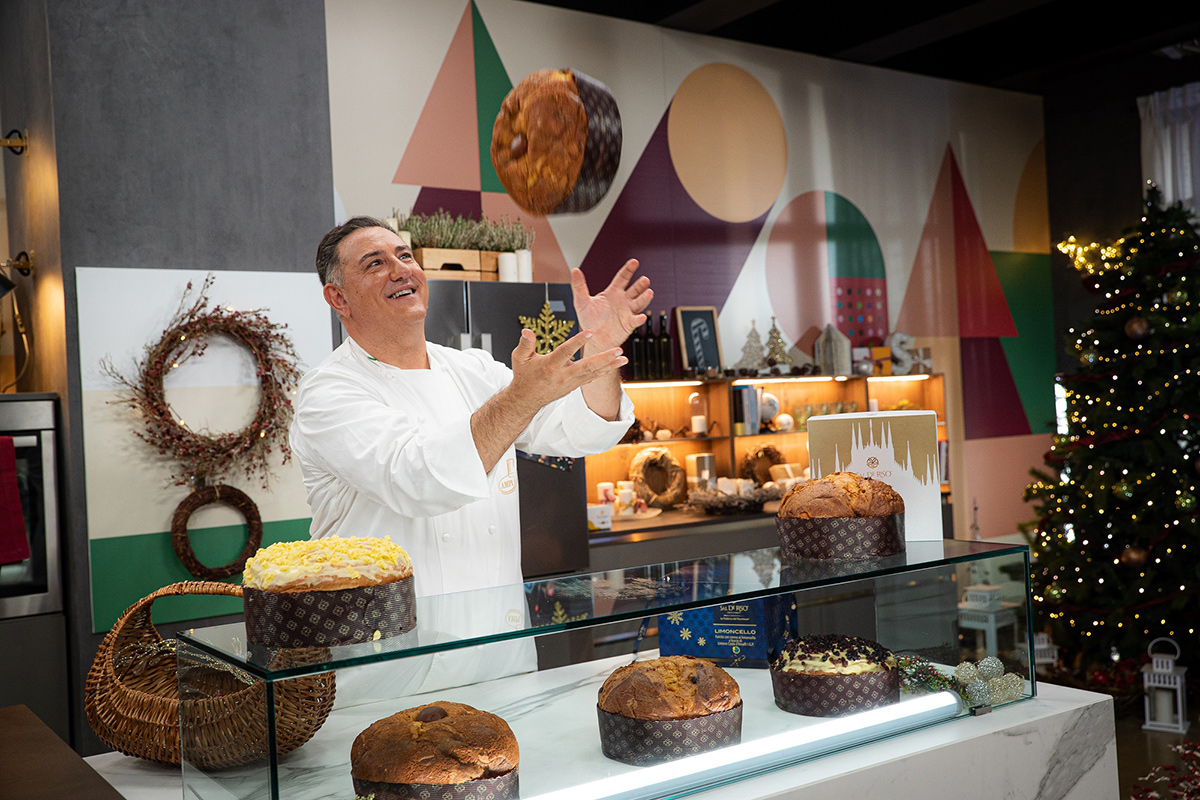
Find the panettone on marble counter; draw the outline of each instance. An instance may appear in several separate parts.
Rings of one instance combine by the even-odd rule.
[[[785,711],[808,716],[837,716],[893,703],[899,699],[900,676],[894,655],[879,643],[859,637],[840,635],[815,635],[791,641],[771,665],[770,669],[776,705]]]
[[[513,732],[501,717],[465,704],[440,701],[407,709],[375,722],[356,737],[351,749],[351,769],[355,792],[362,796],[374,795],[377,800],[393,800],[397,798],[437,798],[447,800],[471,797],[518,798],[519,747]]]
[[[620,667],[608,677],[599,691],[597,707],[604,756],[639,766],[703,752],[739,742],[741,735],[742,701],[738,684],[724,669],[706,660],[687,656],[665,656]]]

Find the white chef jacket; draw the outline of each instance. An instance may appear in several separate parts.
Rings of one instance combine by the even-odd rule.
[[[543,408],[489,473],[485,473],[470,429],[471,414],[511,381],[512,371],[480,349],[460,351],[427,342],[430,369],[402,369],[375,360],[350,338],[300,380],[290,438],[291,448],[300,465],[312,513],[311,536],[389,536],[412,556],[416,595],[423,596],[502,586],[521,587],[519,506],[515,448],[539,454],[578,457],[608,449],[619,441],[633,421],[633,403],[623,393],[618,421],[608,422],[588,408],[579,389]],[[443,619],[418,621],[418,627],[468,637],[524,625],[526,611],[522,590],[485,610],[469,597],[439,599]]]

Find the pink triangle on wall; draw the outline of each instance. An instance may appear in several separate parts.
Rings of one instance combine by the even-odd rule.
[[[392,183],[452,189],[480,191],[481,187],[471,4],[467,3],[466,7],[393,179]]]
[[[894,329],[916,336],[929,337],[951,337],[959,335],[959,310],[955,263],[956,258],[954,201],[952,185],[953,157],[948,147],[933,192],[902,305]]]
[[[955,256],[959,325],[958,335],[962,337],[1016,337],[1018,333],[991,257],[955,160],[948,149],[953,200]]]

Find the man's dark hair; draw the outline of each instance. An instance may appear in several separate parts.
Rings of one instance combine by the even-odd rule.
[[[330,230],[323,238],[318,246],[316,258],[316,269],[322,285],[329,284],[340,286],[343,278],[342,267],[337,252],[340,243],[349,235],[355,231],[375,227],[391,230],[382,220],[366,216],[356,216]]]

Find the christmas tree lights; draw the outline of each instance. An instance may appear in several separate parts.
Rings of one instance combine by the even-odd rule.
[[[1066,431],[1055,436],[1045,459],[1047,469],[1036,469],[1024,497],[1033,503],[1039,519],[1028,530],[1035,562],[1032,576],[1035,602],[1052,628],[1052,639],[1084,664],[1143,653],[1148,640],[1161,636],[1178,637],[1189,644],[1200,614],[1200,572],[1187,547],[1200,537],[1200,438],[1193,417],[1200,415],[1200,368],[1190,342],[1200,331],[1200,292],[1192,289],[1200,278],[1200,237],[1191,214],[1177,203],[1163,208],[1159,191],[1150,185],[1141,222],[1112,244],[1081,244],[1071,237],[1058,248],[1069,256],[1084,285],[1099,297],[1093,317],[1067,333],[1067,352],[1079,360],[1076,373],[1059,376],[1067,404]]]

